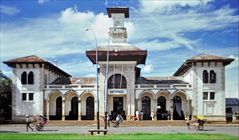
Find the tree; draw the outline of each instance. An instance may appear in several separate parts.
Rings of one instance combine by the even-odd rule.
[[[12,109],[11,104],[12,104],[11,100],[12,90],[12,84],[11,79],[4,75],[0,69],[0,118],[3,118],[5,122],[5,120],[11,120],[11,115]]]

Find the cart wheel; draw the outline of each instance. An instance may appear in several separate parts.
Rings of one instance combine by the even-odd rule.
[[[40,131],[41,129],[40,125],[36,125],[35,127],[37,131]]]
[[[203,130],[203,125],[199,125],[198,128],[198,130]]]

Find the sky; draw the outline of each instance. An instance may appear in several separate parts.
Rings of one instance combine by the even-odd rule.
[[[108,18],[106,7],[119,6],[125,6],[129,7],[130,17],[126,19],[125,26],[127,28],[128,36],[127,42],[148,51],[147,59],[145,65],[139,65],[142,69],[142,76],[149,77],[161,77],[172,76],[185,60],[202,53],[233,58],[236,60],[226,67],[226,97],[239,97],[238,92],[238,64],[239,38],[238,33],[239,29],[238,8],[239,0],[20,0],[0,0],[0,11],[1,17],[0,24],[0,53],[1,69],[5,75],[11,77],[12,73],[11,69],[1,62],[11,59],[31,55],[36,55],[49,61],[56,63],[62,69],[74,77],[95,76],[95,70],[93,65],[86,56],[85,51],[95,48],[95,42],[93,34],[85,31],[85,28],[91,28],[95,33],[97,38],[98,44],[107,44],[109,27],[112,27],[112,19]]]

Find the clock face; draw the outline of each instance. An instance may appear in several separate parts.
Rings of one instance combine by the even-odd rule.
[[[120,22],[118,20],[114,22],[115,27],[116,26],[119,26],[120,24]]]

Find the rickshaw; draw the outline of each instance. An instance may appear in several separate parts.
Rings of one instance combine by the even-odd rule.
[[[199,130],[203,130],[204,126],[204,124],[205,124],[207,119],[202,115],[197,115],[196,117],[198,125],[197,128]]]
[[[48,121],[46,117],[44,116],[39,116],[37,122],[37,124],[35,126],[36,130],[39,131],[43,131],[44,126],[45,126]]]

